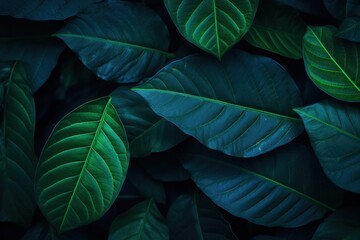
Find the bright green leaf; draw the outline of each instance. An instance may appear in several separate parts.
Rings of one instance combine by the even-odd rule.
[[[300,134],[304,130],[301,121],[291,109],[295,106],[301,106],[302,102],[299,90],[289,74],[276,62],[270,58],[253,55],[241,51],[235,50],[225,56],[221,62],[206,54],[193,55],[171,63],[158,72],[155,76],[145,83],[132,89],[147,100],[153,111],[176,125],[186,133],[193,136],[210,148],[220,150],[229,155],[249,157],[258,155],[269,151],[290,141]]]
[[[325,101],[302,108],[294,109],[302,118],[304,122],[306,131],[310,137],[311,144],[327,176],[337,185],[350,191],[360,193],[360,127],[359,123],[360,117],[360,109],[355,106],[350,106],[332,101]]]
[[[44,147],[36,172],[35,185],[35,193],[39,207],[46,218],[60,233],[89,223],[101,217],[110,207],[118,195],[126,175],[129,160],[128,145],[124,128],[118,116],[110,98],[101,98],[82,105],[63,118],[56,126]]]
[[[344,20],[337,31],[336,36],[337,37],[343,38],[348,40],[360,43],[360,17],[357,18],[353,17],[348,17],[350,18],[345,18]]]
[[[225,0],[221,1],[211,0],[206,1],[198,0],[165,0],[164,3],[173,21],[182,35],[190,42],[221,59],[225,52],[226,52],[242,38],[249,29],[255,15],[258,3],[258,0],[244,0],[240,1],[236,0]]]
[[[360,98],[360,45],[350,42],[346,42],[333,36],[336,31],[336,28],[331,26],[324,26],[322,27],[308,27],[308,28],[303,40],[303,50],[305,66],[307,72],[310,78],[318,87],[331,96],[344,101],[359,102]]]

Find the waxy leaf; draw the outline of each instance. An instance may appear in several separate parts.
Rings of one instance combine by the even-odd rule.
[[[351,17],[344,19],[344,20],[337,31],[336,36],[341,38],[360,43],[360,17],[354,18],[356,17]]]
[[[254,223],[271,227],[279,226],[284,227],[298,227],[323,217],[327,211],[333,210],[341,204],[342,197],[341,190],[331,183],[323,173],[315,157],[308,148],[302,145],[291,144],[251,160],[232,158],[215,151],[195,146],[183,151],[184,167],[190,172],[195,183],[214,203],[236,216],[246,219]]]
[[[216,240],[220,239],[225,240],[236,240],[237,238],[233,233],[230,225],[223,217],[215,205],[205,196],[199,193],[195,193],[192,195],[182,195],[173,202],[170,208],[167,216],[167,220],[170,230],[171,239],[176,240],[188,239],[197,240]]]
[[[11,222],[22,226],[26,226],[30,225],[35,207],[35,200],[33,194],[33,182],[36,158],[34,150],[35,110],[34,102],[31,90],[27,84],[27,76],[23,65],[16,61],[14,64],[6,63],[0,63],[1,106],[0,151],[0,221]]]
[[[136,205],[124,213],[118,216],[111,225],[110,232],[108,240],[119,240],[117,239],[135,240],[139,239],[144,240],[169,240],[169,231],[164,218],[161,214],[153,200],[148,200],[140,203]]]
[[[240,1],[234,0],[225,0],[221,1],[211,0],[207,1],[197,0],[165,0],[164,3],[172,19],[179,31],[188,41],[221,59],[223,55],[245,35],[251,25],[257,9],[258,0],[244,0]]]
[[[326,174],[334,183],[343,188],[355,192],[360,193],[360,127],[359,123],[360,117],[360,109],[354,105],[354,107],[332,101],[325,101],[302,108],[298,108],[294,110],[302,117],[307,132],[314,150]]]
[[[154,152],[161,152],[171,148],[184,140],[187,136],[172,123],[154,113],[145,100],[138,94],[128,89],[122,88],[118,88],[111,94],[113,98],[112,103],[116,108],[126,130],[129,143],[131,158],[144,157]]]
[[[290,76],[278,63],[267,57],[252,55],[241,51],[235,50],[228,53],[221,62],[206,54],[193,55],[171,63],[158,72],[155,76],[143,84],[132,89],[147,100],[154,112],[176,125],[186,133],[194,137],[210,148],[220,150],[227,154],[235,156],[251,157],[267,152],[292,140],[304,130],[300,119],[296,118],[292,108],[296,106],[301,106],[302,102],[298,88]]]
[[[118,195],[126,175],[129,160],[128,145],[124,128],[118,116],[110,98],[101,98],[82,105],[63,118],[56,126],[44,147],[36,172],[35,191],[37,202],[43,214],[59,233],[87,224],[101,217],[110,207]]]
[[[307,31],[304,37],[303,48],[305,67],[310,79],[322,90],[333,97],[345,101],[355,102],[360,102],[360,45],[350,42],[346,42],[335,37],[336,28],[331,26],[325,26],[321,27],[308,27]]]
[[[154,74],[164,64],[167,57],[171,56],[167,51],[169,43],[167,27],[155,12],[138,4],[126,2],[104,2],[106,3],[97,4],[67,22],[67,23],[55,36],[61,38],[72,50],[78,54],[82,62],[97,75],[101,78],[123,83],[136,82],[141,80],[145,77]]]

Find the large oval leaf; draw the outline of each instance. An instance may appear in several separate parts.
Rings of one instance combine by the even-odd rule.
[[[225,0],[221,1],[211,0],[207,1],[197,0],[165,0],[164,3],[173,21],[181,33],[187,40],[208,52],[216,56],[220,59],[223,55],[245,35],[251,25],[257,9],[258,0],[244,0],[240,1],[234,0]]]
[[[129,158],[127,141],[124,129],[110,98],[102,98],[82,105],[63,118],[56,126],[44,147],[36,172],[35,187],[35,193],[39,207],[47,219],[60,233],[91,222],[101,217],[110,207],[118,195],[127,171]]]
[[[35,166],[36,158],[34,150],[35,110],[34,102],[31,91],[27,83],[27,78],[24,67],[21,63],[17,62],[15,64],[3,63],[0,64],[0,81],[1,91],[0,95],[4,94],[1,98],[1,103],[2,107],[1,112],[0,147],[0,221],[12,222],[24,226],[31,224],[32,217],[35,207],[35,202],[33,194],[33,179],[35,171]]]
[[[290,141],[301,133],[303,129],[302,122],[293,115],[297,115],[291,110],[295,106],[301,106],[302,102],[299,91],[289,74],[276,62],[269,58],[234,50],[225,56],[221,62],[205,54],[193,55],[169,64],[161,70],[152,78],[144,84],[132,89],[147,100],[154,111],[176,125],[186,133],[193,136],[210,148],[220,150],[230,155],[249,157],[258,155],[269,151]]]
[[[126,130],[130,148],[131,158],[144,157],[154,152],[161,152],[171,148],[184,140],[187,136],[172,123],[154,113],[145,100],[138,94],[128,89],[122,88],[118,88],[111,94],[113,98],[112,102],[116,108]]]
[[[360,45],[354,43],[348,42],[345,43],[343,40],[335,38],[334,35],[336,28],[331,26],[324,26],[322,27],[308,27],[308,28],[303,40],[303,50],[305,66],[307,72],[312,81],[321,89],[328,94],[338,99],[346,101],[360,101],[360,63]]]
[[[161,214],[153,200],[148,200],[140,203],[136,205],[124,213],[120,215],[116,218],[112,224],[110,229],[109,240],[116,240],[120,239],[135,240],[139,239],[146,240],[169,240],[169,231],[164,218]]]
[[[232,214],[239,217],[244,218],[254,223],[269,226],[296,227],[304,225],[312,221],[322,218],[327,211],[333,210],[340,205],[342,198],[341,190],[331,183],[323,173],[314,155],[303,145],[292,144],[252,160],[231,158],[218,152],[202,149],[198,146],[194,146],[192,150],[183,151],[184,167],[191,173],[193,181],[212,201]]]
[[[225,240],[236,240],[237,238],[233,233],[230,225],[224,218],[213,203],[205,196],[195,192],[193,195],[184,194],[177,198],[172,204],[167,215],[167,219],[169,226],[171,239],[176,240],[188,239],[197,240],[216,240],[220,239]]]
[[[78,54],[81,60],[84,64],[101,78],[118,82],[135,82],[153,74],[164,64],[166,59],[170,54],[166,52],[169,45],[169,40],[167,28],[159,16],[155,14],[152,10],[138,4],[126,2],[107,2],[98,4],[68,21],[66,25],[54,35],[64,40],[69,47]]]
[[[354,105],[354,107],[332,101],[325,101],[302,108],[294,109],[302,117],[313,148],[327,176],[337,185],[350,191],[360,193],[360,127],[359,123],[360,117],[360,109]]]

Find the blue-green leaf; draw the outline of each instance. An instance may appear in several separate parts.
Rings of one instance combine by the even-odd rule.
[[[345,18],[344,20],[337,31],[336,36],[342,38],[352,41],[360,43],[360,17],[354,18],[356,17],[348,17],[350,18]]]

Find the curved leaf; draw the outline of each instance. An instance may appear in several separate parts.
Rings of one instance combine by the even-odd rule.
[[[153,200],[148,200],[140,203],[136,205],[127,211],[116,218],[112,224],[110,229],[109,240],[116,240],[120,239],[125,240],[135,239],[150,240],[165,240],[169,239],[169,232],[164,219]]]
[[[344,20],[337,31],[336,36],[347,40],[356,42],[360,43],[360,17],[357,18],[353,17],[348,17],[350,18],[345,18]]]
[[[111,94],[113,98],[112,103],[116,108],[126,130],[130,148],[131,157],[134,158],[147,156],[154,152],[161,152],[171,148],[184,140],[187,136],[172,123],[154,113],[143,98],[138,94],[130,90],[122,88],[118,88]]]
[[[24,226],[30,225],[35,207],[35,202],[33,194],[33,179],[35,171],[35,166],[36,158],[34,150],[35,110],[34,102],[31,91],[27,83],[27,78],[24,67],[21,63],[17,62],[13,64],[5,63],[0,63],[0,84],[4,90],[1,115],[0,144],[0,221],[12,222]]]
[[[322,224],[320,224],[312,239],[313,240],[355,240],[360,239],[360,209],[352,209],[340,209],[334,212],[334,213],[324,220]]]
[[[306,24],[300,17],[297,11],[289,7],[271,2],[266,1],[260,3],[258,10],[253,23],[249,31],[245,36],[246,41],[252,45],[281,55],[289,58],[298,59],[302,58],[302,39],[306,29]],[[269,9],[274,9],[270,11]]]
[[[302,117],[313,148],[327,176],[337,185],[350,191],[360,193],[360,128],[359,124],[360,114],[360,108],[354,107],[332,101],[325,101],[302,108],[294,109]]]
[[[238,239],[232,232],[230,224],[226,221],[213,203],[205,196],[196,192],[194,195],[182,195],[173,202],[170,208],[167,216],[167,220],[170,230],[171,239],[176,240],[188,239],[197,240],[204,240],[202,239],[211,240],[224,239],[222,240]]]
[[[169,44],[169,40],[167,28],[160,18],[152,10],[138,4],[126,2],[107,2],[98,4],[68,21],[67,23],[55,36],[61,38],[73,51],[77,53],[84,64],[101,78],[123,83],[134,82],[141,80],[145,77],[153,74],[165,63],[166,57],[172,56],[167,51]]]
[[[47,219],[60,233],[89,223],[101,217],[110,207],[118,195],[127,171],[129,158],[127,141],[124,129],[110,98],[102,98],[82,105],[63,118],[56,126],[44,147],[36,172],[35,185],[35,193],[39,207]]]
[[[171,63],[158,72],[155,76],[144,84],[132,89],[147,99],[153,111],[176,125],[186,133],[193,136],[210,148],[220,150],[230,155],[249,157],[258,155],[267,152],[292,140],[304,130],[300,120],[294,117],[293,107],[302,105],[301,97],[296,85],[290,76],[278,63],[267,57],[258,56],[239,51],[232,51],[223,58],[221,62],[205,54],[193,55]]]
[[[341,204],[342,197],[341,190],[331,183],[323,173],[314,155],[305,146],[292,144],[250,161],[242,159],[231,158],[218,152],[202,149],[198,146],[194,146],[192,150],[184,151],[183,157],[184,161],[184,167],[190,172],[195,183],[214,203],[236,216],[246,219],[254,223],[271,227],[279,226],[286,227],[296,227],[304,225],[312,221],[322,218],[327,211],[332,210]]]
[[[354,43],[349,42],[345,42],[333,36],[336,31],[336,27],[327,26],[322,27],[308,27],[307,31],[304,37],[303,48],[305,67],[310,78],[318,87],[331,96],[344,101],[360,101],[360,46]]]
[[[223,55],[245,35],[251,25],[257,9],[258,0],[244,0],[240,1],[232,0],[227,0],[219,1],[213,0],[209,1],[195,0],[165,0],[164,3],[173,21],[182,35],[190,42],[221,59]]]

